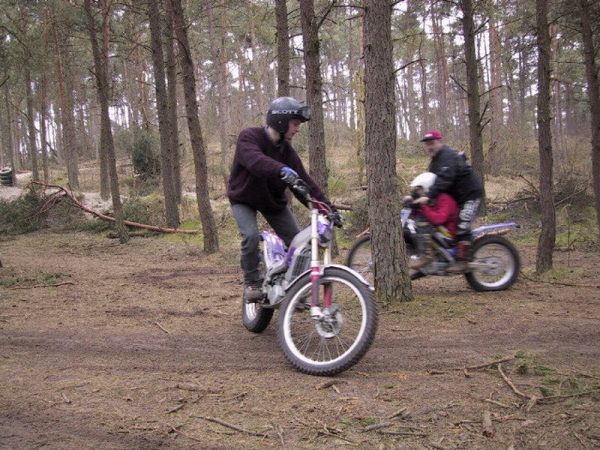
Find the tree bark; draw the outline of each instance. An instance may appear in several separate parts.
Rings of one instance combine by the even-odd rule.
[[[176,190],[173,175],[173,156],[174,152],[170,135],[173,126],[169,114],[167,89],[165,79],[165,68],[162,41],[162,34],[160,22],[159,0],[148,0],[148,14],[150,26],[152,56],[158,118],[161,154],[161,171],[165,201],[166,220],[169,227],[176,228],[180,222]]]
[[[541,220],[542,226],[537,248],[536,263],[536,273],[541,274],[553,268],[553,252],[555,244],[556,224],[553,190],[553,164],[551,126],[550,101],[551,89],[550,85],[551,79],[550,53],[551,49],[551,42],[548,21],[548,7],[547,0],[536,0],[537,41],[538,51],[538,82],[537,115],[540,164],[540,198],[542,215]]]
[[[276,35],[277,39],[277,63],[278,97],[290,96],[290,63],[289,34],[287,13],[287,0],[275,0],[276,27],[277,31]]]
[[[204,251],[209,254],[217,252],[219,248],[217,227],[214,218],[210,202],[208,180],[208,173],[206,157],[206,149],[198,116],[198,109],[193,62],[191,57],[190,48],[184,17],[181,0],[173,0],[174,26],[179,48],[179,60],[183,77],[183,84],[186,101],[186,112],[195,168],[196,184],[196,193],[204,240]]]
[[[209,24],[209,29],[211,56],[216,66],[216,70],[217,84],[216,89],[218,101],[218,116],[221,163],[221,175],[223,180],[223,184],[227,189],[230,163],[230,151],[228,135],[228,130],[230,130],[230,114],[227,99],[229,97],[228,93],[227,76],[227,59],[225,54],[226,50],[224,36],[217,36],[215,28],[215,20],[212,2],[207,2],[206,6]],[[220,27],[223,33],[226,27]]]
[[[91,5],[91,0],[85,0],[84,7],[88,16],[88,24],[94,61],[95,74],[101,117],[101,146],[100,151],[104,153],[109,175],[116,230],[121,243],[127,242],[129,238],[124,222],[116,164],[115,150],[109,113],[110,87],[108,76],[109,43],[108,34],[110,27],[110,12],[108,0],[101,0],[102,34],[102,45],[99,45],[94,12]]]
[[[396,124],[394,86],[394,73],[392,49],[391,26],[392,4],[387,0],[367,0],[365,4],[364,31],[365,92],[367,193],[369,204],[369,221],[372,234],[372,245],[377,301],[387,302],[412,300],[412,290],[406,258],[400,223],[395,212],[400,204],[396,183]]]
[[[300,0],[300,10],[303,39],[304,59],[306,75],[306,90],[307,96],[306,101],[311,109],[311,119],[308,123],[309,133],[309,170],[311,176],[324,192],[328,193],[328,174],[326,162],[326,156],[322,88],[322,77],[320,63],[319,20],[314,13],[314,0]]]
[[[479,73],[476,53],[475,40],[475,32],[473,16],[473,7],[472,0],[461,0],[460,5],[463,15],[462,21],[465,51],[466,68],[469,127],[471,158],[474,172],[480,178],[484,191],[480,208],[480,213],[485,216],[486,212],[483,144],[482,131],[479,86]]]
[[[165,0],[165,47],[166,61],[167,93],[168,111],[170,127],[169,131],[170,147],[172,153],[171,158],[171,165],[173,189],[176,204],[181,204],[182,192],[181,169],[181,160],[179,148],[179,136],[177,110],[177,64],[175,52],[176,40],[174,34],[172,0]]]
[[[598,229],[600,230],[600,89],[598,75],[598,70],[595,59],[594,37],[590,19],[592,15],[589,0],[579,0],[578,4],[582,29],[583,51],[591,114],[592,147],[591,151],[593,182],[592,180]]]
[[[490,79],[489,94],[490,116],[490,140],[487,164],[491,175],[498,176],[501,161],[500,158],[502,153],[500,149],[504,122],[502,107],[502,74],[500,58],[501,50],[499,33],[497,19],[497,7],[494,0],[488,0],[487,6],[489,18],[489,65]]]
[[[70,58],[68,54],[67,39],[61,36],[55,17],[52,17],[54,42],[56,53],[56,75],[59,93],[60,113],[60,121],[62,129],[62,156],[67,169],[69,183],[72,189],[79,190],[79,173],[77,159],[78,158],[76,144],[73,111],[73,74],[70,68]]]

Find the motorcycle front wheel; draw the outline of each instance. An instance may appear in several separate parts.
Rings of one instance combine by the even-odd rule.
[[[346,261],[346,265],[361,275],[362,275],[369,284],[374,285],[374,267],[372,255],[371,240],[370,233],[358,239],[352,246],[348,253]],[[405,240],[405,247],[408,259],[410,261],[411,256],[416,254],[416,251],[411,243]],[[426,275],[418,270],[411,270],[411,279],[414,280]]]
[[[475,290],[479,292],[505,290],[512,286],[517,279],[520,269],[520,258],[518,252],[512,243],[502,236],[489,235],[476,240],[473,244],[473,260],[470,264],[472,270],[464,275],[469,285]]]
[[[278,330],[278,339],[285,356],[298,371],[315,376],[331,376],[341,373],[354,365],[366,354],[374,339],[378,322],[377,308],[372,290],[351,273],[341,269],[330,267],[325,269],[319,281],[319,299],[321,303],[321,312],[319,316],[311,317],[311,273],[304,274],[288,292],[280,310]],[[323,307],[324,298],[331,298],[331,305],[327,308]]]

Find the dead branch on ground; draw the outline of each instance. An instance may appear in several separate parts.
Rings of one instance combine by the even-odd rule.
[[[167,425],[171,430],[172,431],[180,435],[197,442],[201,442],[203,441],[199,439],[191,436],[179,430],[170,424],[168,422]]]
[[[116,222],[115,218],[98,212],[86,206],[79,201],[72,192],[59,185],[47,184],[36,181],[33,181],[29,184],[33,184],[41,186],[45,188],[58,189],[62,194],[70,199],[74,205],[86,212],[87,212],[101,219]],[[123,224],[138,228],[142,228],[154,231],[165,233],[196,234],[200,231],[196,230],[183,230],[163,227],[139,223],[125,220]],[[44,205],[44,209],[49,209],[48,205],[59,197],[56,192]]]
[[[42,288],[53,287],[57,287],[65,285],[75,285],[75,283],[74,282],[66,281],[68,282],[64,282],[53,284],[40,284],[32,286],[17,286],[6,288],[9,289],[13,290],[20,289],[27,289]]]
[[[216,418],[210,417],[193,415],[189,417],[199,418],[208,421],[216,423],[239,432],[255,436],[263,437],[268,438],[269,436],[268,434],[255,432],[233,425]]]
[[[492,422],[491,413],[491,412],[487,410],[483,412],[482,428],[482,432],[484,436],[489,437],[493,437],[494,433]]]

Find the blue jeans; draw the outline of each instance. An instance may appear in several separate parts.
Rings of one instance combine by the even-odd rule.
[[[244,274],[244,284],[247,285],[257,284],[261,282],[260,276],[258,268],[259,262],[259,250],[258,246],[260,237],[257,221],[257,210],[247,205],[241,204],[236,204],[231,206],[233,214],[242,237],[241,246],[241,253],[240,264]],[[301,230],[290,208],[287,207],[279,211],[273,212],[261,212],[274,231],[284,242],[286,246],[289,246],[293,238]]]

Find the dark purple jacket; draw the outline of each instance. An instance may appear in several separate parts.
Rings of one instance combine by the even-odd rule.
[[[272,212],[282,210],[289,203],[285,194],[287,186],[280,178],[279,172],[282,167],[287,166],[294,170],[303,181],[309,186],[311,194],[319,200],[329,203],[325,195],[308,174],[305,169],[298,155],[289,142],[284,140],[276,146],[269,137],[265,128],[254,127],[242,130],[239,134],[229,180],[228,195],[231,204],[244,204],[254,208],[259,211]]]

